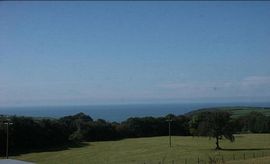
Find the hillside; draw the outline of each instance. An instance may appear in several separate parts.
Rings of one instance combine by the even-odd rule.
[[[82,147],[72,148],[59,151],[35,152],[36,153],[23,154],[11,157],[12,159],[16,159],[35,162],[36,163],[47,164],[56,163],[54,164],[63,163],[75,163],[86,164],[90,163],[107,164],[107,163],[114,164],[159,164],[157,163],[170,164],[174,163],[177,164],[184,163],[193,164],[197,164],[198,159],[199,157],[200,163],[208,163],[210,158],[220,159],[222,158],[228,163],[233,162],[231,163],[243,164],[252,160],[267,163],[270,155],[270,139],[269,141],[270,134],[245,134],[241,135],[236,135],[236,139],[234,143],[232,143],[227,140],[221,140],[221,147],[225,149],[219,151],[213,151],[215,140],[211,139],[207,137],[175,136],[172,137],[172,148],[168,146],[168,136],[160,137],[139,138],[129,139],[125,139],[117,141],[89,142],[85,143]]]
[[[236,106],[232,107],[222,107],[204,108],[200,109],[189,112],[184,115],[189,116],[190,116],[198,114],[202,112],[206,112],[209,111],[209,112],[218,110],[221,111],[227,111],[231,113],[233,118],[237,118],[238,117],[243,116],[251,112],[260,112],[267,116],[270,116],[270,107],[255,107],[239,106]]]

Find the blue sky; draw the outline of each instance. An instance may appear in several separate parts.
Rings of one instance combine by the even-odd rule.
[[[186,102],[224,102],[239,101],[243,102],[258,101],[268,101],[270,97],[270,6],[270,2],[142,2],[27,2],[0,2],[0,106],[49,105],[64,105],[126,103]]]

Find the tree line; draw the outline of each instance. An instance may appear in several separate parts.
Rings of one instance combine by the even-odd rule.
[[[6,138],[7,128],[5,122],[9,121],[14,124],[9,126],[9,141],[10,153],[12,154],[55,148],[66,148],[70,146],[75,145],[84,141],[96,141],[117,140],[125,138],[144,137],[163,136],[168,135],[168,119],[173,120],[171,127],[171,135],[180,136],[210,136],[216,138],[216,148],[219,149],[219,140],[224,137],[232,141],[234,140],[233,134],[238,133],[250,132],[253,133],[270,133],[270,117],[258,112],[252,112],[244,116],[232,119],[230,113],[225,111],[214,111],[210,112],[203,112],[192,116],[182,115],[176,116],[172,114],[162,117],[132,117],[122,122],[111,122],[101,119],[94,120],[89,116],[83,113],[79,113],[71,116],[67,116],[56,119],[45,119],[17,116],[10,116],[8,120],[4,115],[0,116],[0,153],[4,156],[6,148]]]

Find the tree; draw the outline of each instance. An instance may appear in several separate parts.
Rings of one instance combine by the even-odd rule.
[[[71,116],[66,116],[59,119],[59,122],[65,126],[66,128],[66,132],[69,136],[69,140],[71,141],[78,142],[84,141],[86,140],[86,136],[85,136],[88,130],[90,125],[93,124],[93,119],[89,116],[81,112],[75,115]]]
[[[270,132],[270,125],[269,127],[270,122],[269,115],[268,117],[263,114],[264,113],[254,111],[249,113],[248,114],[235,119],[234,121],[236,125],[237,131],[238,132],[244,132],[261,133],[266,133]]]
[[[220,150],[221,148],[219,144],[219,142],[223,137],[233,142],[235,138],[234,139],[233,132],[234,132],[233,125],[231,121],[231,114],[227,112],[223,111],[215,111],[213,112],[201,113],[197,120],[199,121],[197,127],[197,133],[198,135],[202,135],[212,137],[216,139],[216,150]]]
[[[252,132],[253,133],[264,133],[268,132],[268,130],[267,121],[268,121],[266,116],[263,114],[259,112],[253,112],[249,113],[246,117],[247,117],[247,122],[248,130]]]

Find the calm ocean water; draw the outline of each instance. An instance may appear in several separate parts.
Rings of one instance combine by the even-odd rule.
[[[0,107],[0,114],[9,115],[27,116],[44,117],[51,117],[56,118],[75,114],[79,112],[83,112],[88,115],[95,119],[101,118],[110,121],[122,121],[130,117],[135,117],[152,116],[156,117],[160,116],[164,116],[171,113],[177,115],[183,114],[196,109],[208,107],[227,106],[243,106],[270,107],[270,102],[266,103],[192,103],[170,104],[147,104],[125,105],[100,105],[78,106],[66,106],[52,107],[54,106],[46,107],[47,106],[39,107]]]

